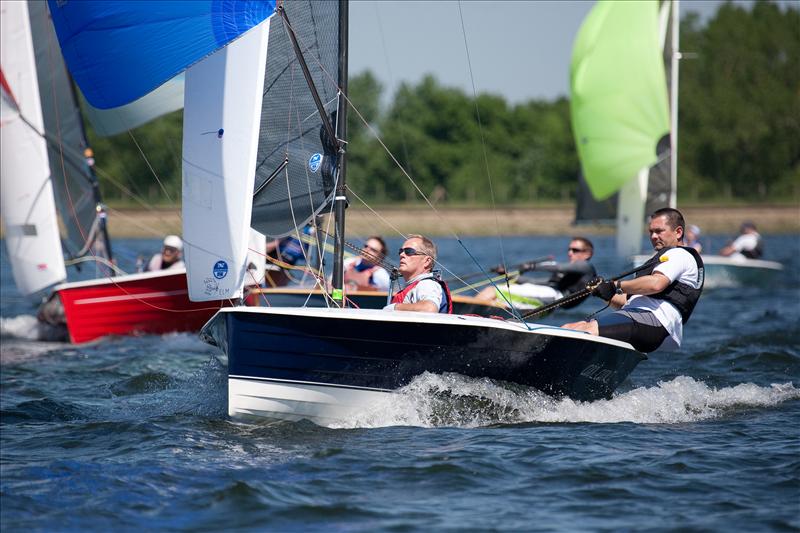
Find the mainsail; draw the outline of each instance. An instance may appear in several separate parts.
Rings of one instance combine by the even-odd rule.
[[[58,211],[66,231],[66,238],[63,243],[67,254],[71,256],[85,255],[101,232],[98,223],[96,180],[88,163],[87,143],[80,113],[49,15],[46,4],[42,2],[28,2],[30,19],[44,122],[44,134],[47,144],[51,175]]]
[[[575,40],[571,69],[571,106],[573,130],[585,180],[579,187],[577,222],[617,217],[618,229],[618,252],[633,253],[638,250],[646,201],[648,210],[665,205],[670,195],[669,160],[669,116],[666,79],[660,37],[658,6],[656,2],[623,2],[601,1],[592,10],[585,20]],[[587,190],[591,192],[591,199],[580,195]]]
[[[301,228],[317,213],[327,205],[333,192],[337,150],[335,139],[328,139],[312,95],[305,80],[284,19],[277,19],[271,26],[262,105],[252,222],[252,227],[269,236],[282,237]],[[304,0],[284,3],[284,8],[326,112],[334,125],[338,99],[337,73],[339,54],[339,2],[316,2]]]
[[[41,135],[44,130],[27,2],[3,2],[0,6],[2,13],[0,17],[0,80],[2,84],[2,121],[0,125],[0,204],[6,233],[5,237],[15,282],[20,292],[25,295],[33,294],[65,279],[66,271],[62,255],[45,140]]]

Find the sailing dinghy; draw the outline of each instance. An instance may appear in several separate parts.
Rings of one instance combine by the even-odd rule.
[[[242,298],[246,267],[247,235],[251,227],[274,239],[296,232],[322,211],[333,212],[336,222],[332,300],[338,307],[319,309],[305,307],[267,308],[230,307],[217,312],[200,333],[203,339],[220,347],[228,356],[228,414],[290,420],[305,418],[323,424],[369,407],[375,398],[388,395],[424,372],[450,372],[537,387],[545,392],[587,400],[608,397],[645,356],[625,343],[553,327],[470,316],[395,312],[344,308],[342,272],[346,194],[345,175],[348,2],[279,2],[249,2],[214,4],[233,10],[220,20],[234,20],[242,11],[255,10],[241,19],[253,23],[231,45],[215,31],[213,43],[197,35],[190,50],[172,47],[175,27],[150,24],[144,52],[171,66],[166,80],[185,67],[183,215],[188,283],[191,300],[205,301]],[[99,107],[125,104],[125,99],[90,81],[91,71],[74,75],[81,88],[88,81],[94,92],[84,91],[91,104]],[[94,62],[91,54],[79,54],[80,42],[73,53],[64,53],[73,70]],[[126,63],[100,63],[103,77],[115,78],[103,69],[114,69],[126,75]],[[196,10],[206,2],[178,3],[188,11]],[[153,73],[136,71],[135,86]],[[113,19],[102,23],[113,28]]]
[[[196,330],[226,302],[190,302],[185,270],[178,269],[127,275],[114,275],[110,243],[105,229],[106,215],[87,149],[80,114],[58,42],[67,55],[84,45],[92,57],[100,57],[96,50],[125,53],[95,39],[114,38],[115,32],[132,34],[144,20],[131,15],[127,3],[87,2],[83,3],[3,2],[2,60],[3,80],[2,178],[3,215],[7,230],[7,244],[17,287],[24,295],[40,295],[53,289],[38,316],[50,324],[64,326],[70,342],[87,342],[106,335],[125,335]],[[131,102],[120,101],[100,103],[114,121],[113,127],[133,127],[175,107],[164,108],[162,103],[150,101],[143,107],[123,110],[119,107]],[[66,283],[65,254],[75,264],[85,259],[100,264],[97,279]],[[109,73],[103,72],[81,87],[91,93],[93,84],[110,84]],[[56,205],[66,231],[63,254],[57,223]],[[140,88],[134,99],[144,98],[160,84]],[[70,33],[68,20],[86,33]],[[56,38],[50,13],[60,27]],[[127,43],[129,53],[138,47]],[[156,16],[169,17],[170,13],[160,12]],[[91,73],[84,68],[80,75]]]
[[[274,307],[266,308],[233,307],[219,311],[201,331],[201,338],[221,348],[228,356],[228,411],[231,416],[293,420],[309,419],[324,426],[370,406],[376,398],[390,394],[425,372],[450,372],[537,387],[545,392],[587,400],[608,397],[645,356],[624,343],[545,326],[471,316],[410,313],[331,307]],[[252,220],[244,220],[207,209],[201,219],[214,226],[241,233],[250,225],[275,237],[297,230],[325,208],[336,212],[335,259],[331,299],[342,305],[342,270],[344,219],[344,150],[347,74],[347,2],[284,2],[268,21],[264,82],[256,79],[256,108],[260,102],[261,125],[249,127],[259,133],[255,171],[245,175],[255,175]],[[195,69],[205,68],[202,62],[187,71],[187,93],[194,91]],[[185,131],[184,141],[192,143],[192,134]],[[212,147],[206,146],[202,153],[208,157]],[[194,265],[190,260],[190,288]],[[206,129],[224,125],[206,124]],[[219,196],[228,182],[223,180]],[[228,92],[219,90],[220,99]]]

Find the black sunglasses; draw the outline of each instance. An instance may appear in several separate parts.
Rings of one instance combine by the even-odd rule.
[[[568,247],[568,251],[575,253],[578,253],[587,252],[587,249],[577,248],[570,247],[569,249]]]
[[[398,254],[401,255],[405,253],[406,256],[423,255],[427,255],[423,252],[419,251],[412,247],[405,247],[399,249]]]

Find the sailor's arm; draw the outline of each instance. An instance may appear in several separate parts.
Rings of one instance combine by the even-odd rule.
[[[649,275],[643,276],[630,280],[619,281],[615,282],[615,286],[623,292],[615,294],[608,302],[613,308],[618,309],[624,306],[627,302],[628,295],[645,295],[656,294],[667,288],[671,282],[668,277],[660,272],[656,271]]]
[[[409,311],[426,312],[437,313],[439,310],[437,305],[433,302],[429,300],[423,300],[418,302],[412,303],[401,303],[393,304],[395,310],[404,311]]]
[[[649,275],[643,276],[629,280],[620,281],[618,284],[624,294],[639,295],[647,295],[656,294],[667,288],[671,282],[668,277],[660,272],[656,271]]]

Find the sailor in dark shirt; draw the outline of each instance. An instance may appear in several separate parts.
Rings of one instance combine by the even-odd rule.
[[[593,243],[584,237],[572,237],[567,251],[569,263],[560,263],[552,261],[520,266],[520,272],[543,271],[552,273],[551,277],[544,283],[535,280],[529,276],[520,276],[515,283],[508,286],[489,287],[478,294],[477,298],[495,302],[502,306],[509,300],[516,308],[524,310],[535,308],[578,291],[585,289],[587,283],[598,275],[590,261],[593,254]],[[587,296],[577,299],[562,307],[573,307],[581,303]]]

